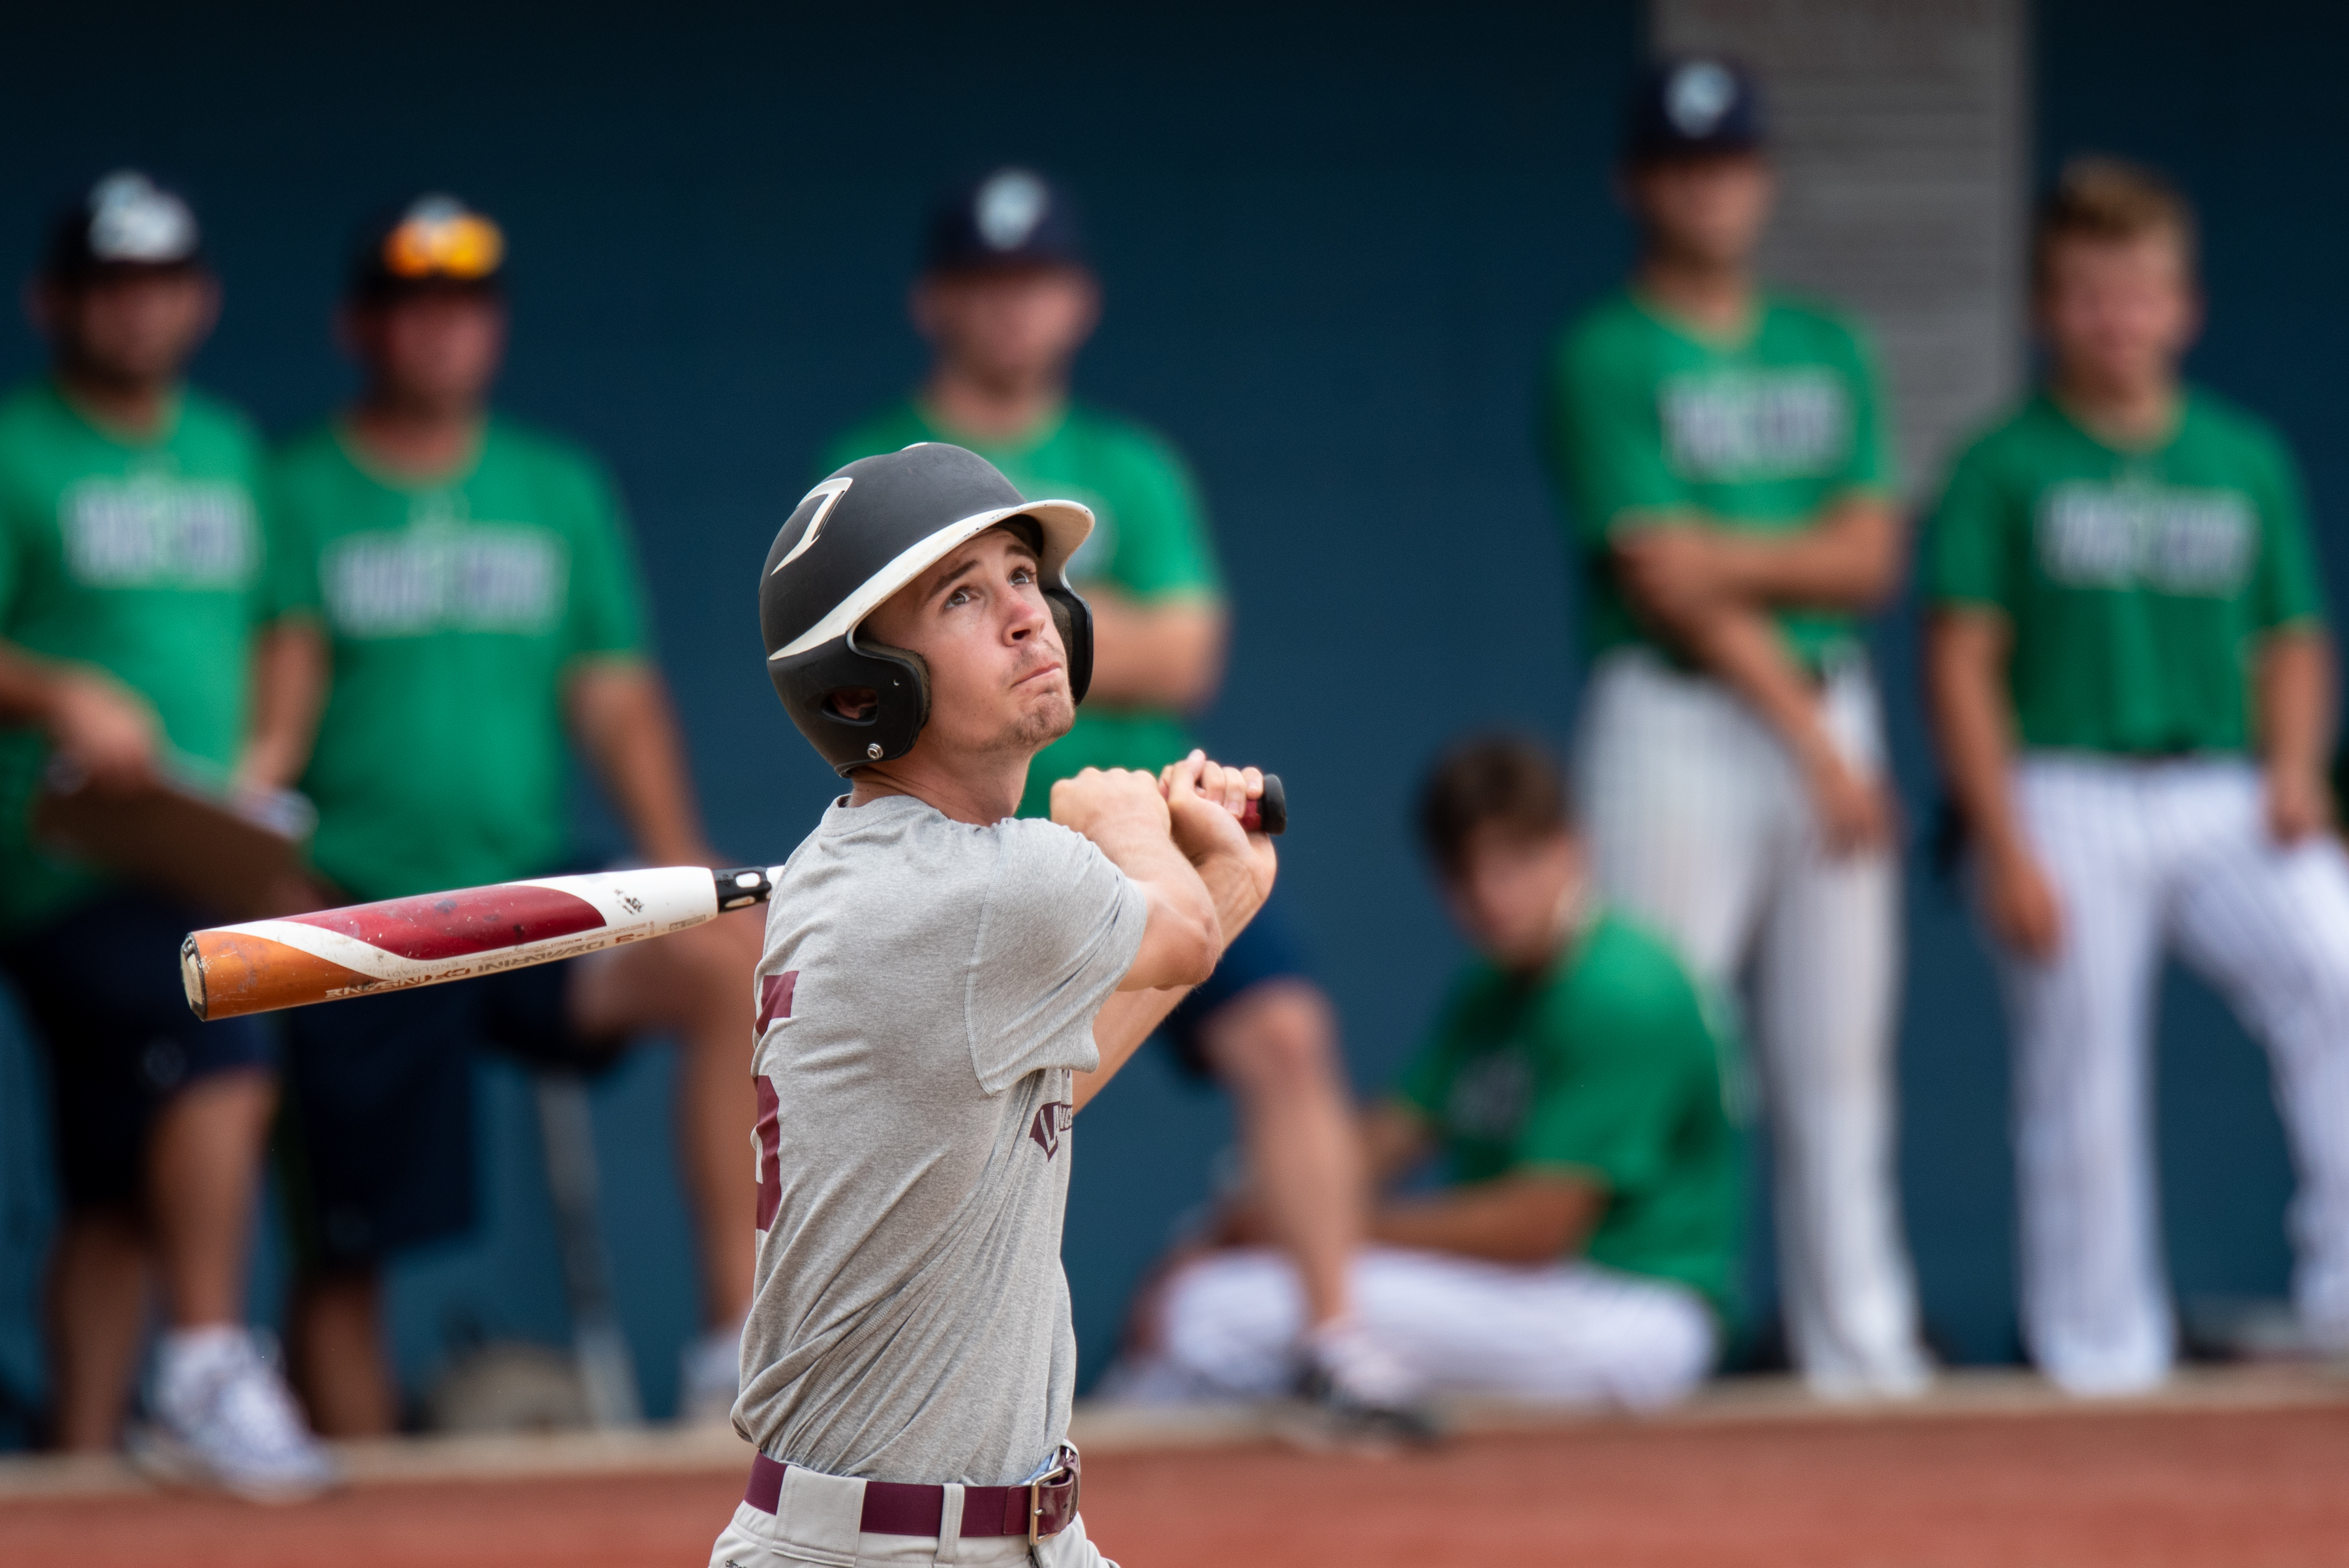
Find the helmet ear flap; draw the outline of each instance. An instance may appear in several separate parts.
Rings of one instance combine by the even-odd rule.
[[[843,777],[859,766],[901,757],[912,749],[929,714],[930,694],[927,665],[916,653],[883,645],[858,646],[854,632],[791,659],[770,660],[770,677],[800,729]],[[843,707],[838,696],[848,690],[870,692],[871,706]]]
[[[916,651],[874,641],[860,639],[856,630],[851,630],[846,639],[850,647],[862,654],[904,666],[911,675],[913,729],[916,735],[926,724],[931,710],[931,680],[926,659]]]
[[[1059,632],[1067,661],[1067,672],[1072,702],[1081,703],[1089,689],[1092,662],[1092,622],[1089,605],[1063,582],[1063,586],[1045,589],[1046,597]]]

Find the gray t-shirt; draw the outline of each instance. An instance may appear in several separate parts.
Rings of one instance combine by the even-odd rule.
[[[736,1428],[771,1457],[834,1475],[890,1481],[1003,1485],[1023,1481],[1065,1437],[1075,1375],[1075,1345],[1060,1248],[1070,1166],[1071,1071],[1098,1066],[1092,1021],[1133,962],[1148,919],[1145,896],[1085,837],[1048,821],[1008,819],[985,828],[955,822],[916,799],[895,795],[853,809],[836,802],[785,866],[772,895],[758,980],[759,1235],[755,1295],[744,1334]]]

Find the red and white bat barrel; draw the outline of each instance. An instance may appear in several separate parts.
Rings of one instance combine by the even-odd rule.
[[[705,923],[722,911],[765,900],[772,883],[764,868],[713,871],[706,867],[668,867],[529,879],[257,920],[191,932],[183,942],[181,962],[188,1002],[199,1019],[216,1019],[452,981],[574,957]]]

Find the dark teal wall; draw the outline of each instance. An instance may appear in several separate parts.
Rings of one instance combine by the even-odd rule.
[[[0,270],[22,266],[52,193],[117,161],[153,164],[195,192],[229,286],[228,314],[199,371],[280,432],[316,418],[347,385],[326,329],[342,238],[365,207],[422,183],[446,184],[502,216],[513,242],[516,337],[505,402],[607,454],[634,504],[660,628],[718,839],[733,855],[781,858],[832,788],[782,718],[762,674],[751,609],[752,572],[826,435],[908,382],[920,360],[900,307],[922,200],[939,179],[998,158],[1034,159],[1067,176],[1089,206],[1109,292],[1108,324],[1081,368],[1086,393],[1164,427],[1196,460],[1235,584],[1238,631],[1228,692],[1206,729],[1220,746],[1279,766],[1300,809],[1288,877],[1346,1012],[1357,1071],[1367,1084],[1390,1071],[1457,952],[1407,850],[1401,822],[1408,781],[1445,734],[1505,721],[1563,734],[1568,691],[1564,578],[1524,431],[1540,338],[1623,257],[1604,182],[1614,95],[1634,53],[1635,15],[1620,3],[1481,19],[1454,11],[1403,20],[1356,7],[1027,7],[1013,23],[981,6],[583,10],[424,5],[387,12],[109,10],[103,21],[10,23],[14,85],[0,104]],[[1091,1363],[1110,1345],[1125,1282],[1202,1189],[1219,1107],[1151,1067],[1087,1118],[1068,1251]],[[562,1333],[527,1109],[511,1076],[496,1072],[484,1131],[498,1146],[486,1238],[408,1271],[400,1297],[402,1363],[420,1372],[449,1333]],[[665,1164],[667,1063],[650,1056],[600,1095],[612,1223],[650,1398],[662,1408],[692,1308],[680,1208]],[[27,1380],[28,1243],[41,1226],[17,1060],[1,1080],[17,1240],[5,1262],[11,1382]],[[34,367],[30,335],[0,328],[0,371]]]
[[[1279,767],[1299,805],[1286,884],[1343,1012],[1355,1077],[1368,1088],[1393,1070],[1459,951],[1410,852],[1402,820],[1412,780],[1447,735],[1504,722],[1565,738],[1572,693],[1570,597],[1526,431],[1535,357],[1557,321],[1620,270],[1627,241],[1605,187],[1615,96],[1639,49],[1635,7],[1615,3],[1511,11],[1055,7],[902,6],[890,13],[672,6],[653,14],[431,5],[333,15],[307,7],[109,8],[99,20],[10,20],[11,88],[0,97],[0,272],[26,264],[47,201],[111,163],[140,161],[187,182],[201,202],[229,288],[229,313],[200,373],[282,432],[317,417],[348,385],[326,329],[342,238],[364,208],[426,183],[450,186],[502,216],[515,248],[516,342],[507,406],[591,442],[613,462],[633,503],[668,662],[719,844],[745,858],[785,854],[832,788],[780,716],[757,659],[750,575],[828,432],[908,382],[920,360],[900,310],[919,204],[938,178],[1005,157],[1041,161],[1086,198],[1110,294],[1108,324],[1080,368],[1086,394],[1164,427],[1196,461],[1234,584],[1238,631],[1227,692],[1206,728],[1219,749]],[[2283,419],[2310,456],[2320,513],[2349,477],[2324,462],[2343,326],[2320,293],[2333,213],[2322,52],[2233,6],[2057,6],[2038,31],[2046,149],[2090,143],[2167,158],[2212,202],[2214,322],[2203,373]],[[1961,1354],[1996,1359],[2012,1347],[2001,1038],[1978,944],[1919,856],[1910,890],[1911,985],[1904,1016],[1905,1186],[1930,1312]],[[2164,1060],[2174,1235],[2181,1282],[2198,1290],[2280,1290],[2282,1160],[2257,1059],[2204,996],[2180,992]],[[1089,1371],[1106,1359],[1126,1284],[1206,1185],[1209,1152],[1227,1130],[1219,1104],[1148,1059],[1085,1119],[1067,1248]],[[411,1377],[473,1333],[561,1338],[564,1321],[525,1095],[509,1069],[489,1068],[482,1133],[494,1150],[483,1234],[401,1272],[398,1350]],[[597,1091],[610,1227],[650,1403],[664,1409],[693,1308],[682,1211],[667,1160],[667,1055],[647,1052]],[[25,1394],[36,1380],[30,1292],[47,1215],[29,1060],[0,1041],[0,1382]],[[1912,819],[1930,805],[1904,616],[1879,639]],[[36,366],[30,335],[0,328],[0,373]]]

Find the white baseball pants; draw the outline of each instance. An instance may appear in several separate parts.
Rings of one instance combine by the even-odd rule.
[[[1578,1262],[1539,1266],[1510,1265],[1434,1252],[1372,1247],[1358,1252],[1349,1273],[1353,1317],[1432,1393],[1479,1393],[1580,1406],[1650,1409],[1682,1399],[1708,1374],[1717,1348],[1713,1318],[1699,1296],[1683,1287]],[[1131,1381],[1159,1393],[1190,1397],[1267,1397],[1288,1392],[1298,1371],[1297,1348],[1306,1328],[1303,1290],[1288,1254],[1264,1248],[1216,1252],[1185,1266],[1166,1285],[1161,1307],[1161,1367]]]
[[[1915,1285],[1901,1234],[1894,1164],[1893,1012],[1899,960],[1898,873],[1892,855],[1828,856],[1799,769],[1779,739],[1743,700],[1713,678],[1679,672],[1648,649],[1619,649],[1596,665],[1587,691],[1578,745],[1578,810],[1604,898],[1675,940],[1699,977],[1730,995],[1742,974],[1751,974],[1750,1020],[1775,1152],[1774,1190],[1782,1306],[1793,1357],[1815,1392],[1832,1398],[1906,1394],[1920,1389],[1930,1375],[1918,1338]],[[1856,766],[1880,773],[1883,753],[1877,697],[1865,664],[1855,657],[1826,676],[1822,697],[1828,731]]]
[[[2300,1182],[2289,1221],[2298,1260],[2293,1288],[2303,1324],[2319,1338],[2349,1349],[2349,859],[2329,834],[2282,847],[2267,833],[2261,777],[2241,758],[2150,762],[2039,753],[2017,763],[2013,783],[2023,828],[2054,886],[2064,918],[2060,950],[2044,965],[2008,955],[2001,961],[2013,1044],[2023,1330],[2036,1362],[2061,1386],[2082,1395],[2134,1392],[2161,1382],[2171,1366],[2175,1334],[2161,1253],[2150,1131],[2149,1058],[2152,1008],[2162,952],[2170,949],[2217,988],[2267,1052]]]

